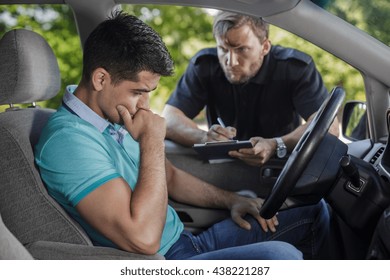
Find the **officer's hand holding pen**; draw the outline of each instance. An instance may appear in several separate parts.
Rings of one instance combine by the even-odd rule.
[[[223,121],[219,116],[217,119],[219,125],[214,125],[210,127],[210,129],[207,134],[208,141],[212,142],[213,141],[223,141],[232,140],[236,135],[236,129],[233,127],[229,127],[231,126],[226,127],[225,123]]]

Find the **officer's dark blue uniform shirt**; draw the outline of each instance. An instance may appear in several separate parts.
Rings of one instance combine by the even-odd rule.
[[[216,48],[203,49],[192,58],[187,69],[167,103],[183,111],[186,116],[193,119],[206,105],[207,119],[210,126],[217,123],[217,117],[221,117],[226,126],[234,126],[237,130],[237,139],[244,140],[257,136],[268,138],[284,135],[294,130],[300,123],[301,118],[306,119],[316,112],[327,97],[328,92],[310,56],[297,50],[276,46],[272,46],[270,53],[264,57],[263,65],[258,73],[246,83],[236,85],[232,84],[227,80],[218,60]]]

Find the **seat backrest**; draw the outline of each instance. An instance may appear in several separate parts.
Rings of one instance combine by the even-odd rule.
[[[4,112],[0,113],[0,213],[6,226],[23,245],[37,241],[53,241],[79,244],[92,245],[91,241],[81,228],[48,194],[44,186],[34,161],[33,148],[39,138],[41,130],[54,110],[40,108],[38,106],[22,109],[14,107],[13,104],[32,103],[49,99],[53,97],[59,92],[61,83],[58,63],[52,50],[45,40],[35,32],[20,29],[7,32],[0,40],[0,105],[9,104],[10,108]]]

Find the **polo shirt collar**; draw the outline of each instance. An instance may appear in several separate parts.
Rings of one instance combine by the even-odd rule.
[[[98,115],[73,94],[77,87],[76,85],[68,85],[66,89],[63,99],[63,105],[72,113],[76,114],[82,119],[86,121],[94,126],[102,133],[104,132],[107,127],[112,126],[112,124]]]

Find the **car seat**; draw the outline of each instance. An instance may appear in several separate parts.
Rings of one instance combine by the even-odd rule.
[[[39,107],[36,102],[51,99],[59,92],[61,84],[59,68],[56,58],[52,50],[42,36],[29,30],[19,29],[7,32],[0,40],[0,105],[8,104],[9,108],[4,112],[0,113],[0,212],[4,225],[0,227],[5,231],[13,234],[2,235],[0,248],[21,242],[34,258],[43,259],[163,259],[162,255],[154,255],[150,256],[135,254],[112,248],[100,247],[95,247],[85,232],[62,208],[57,202],[48,195],[34,161],[33,148],[39,138],[41,130],[54,110]],[[29,258],[29,254],[20,254],[20,258]],[[18,107],[14,104],[32,104]],[[16,257],[9,253],[9,259]],[[17,239],[16,243],[13,237]]]

